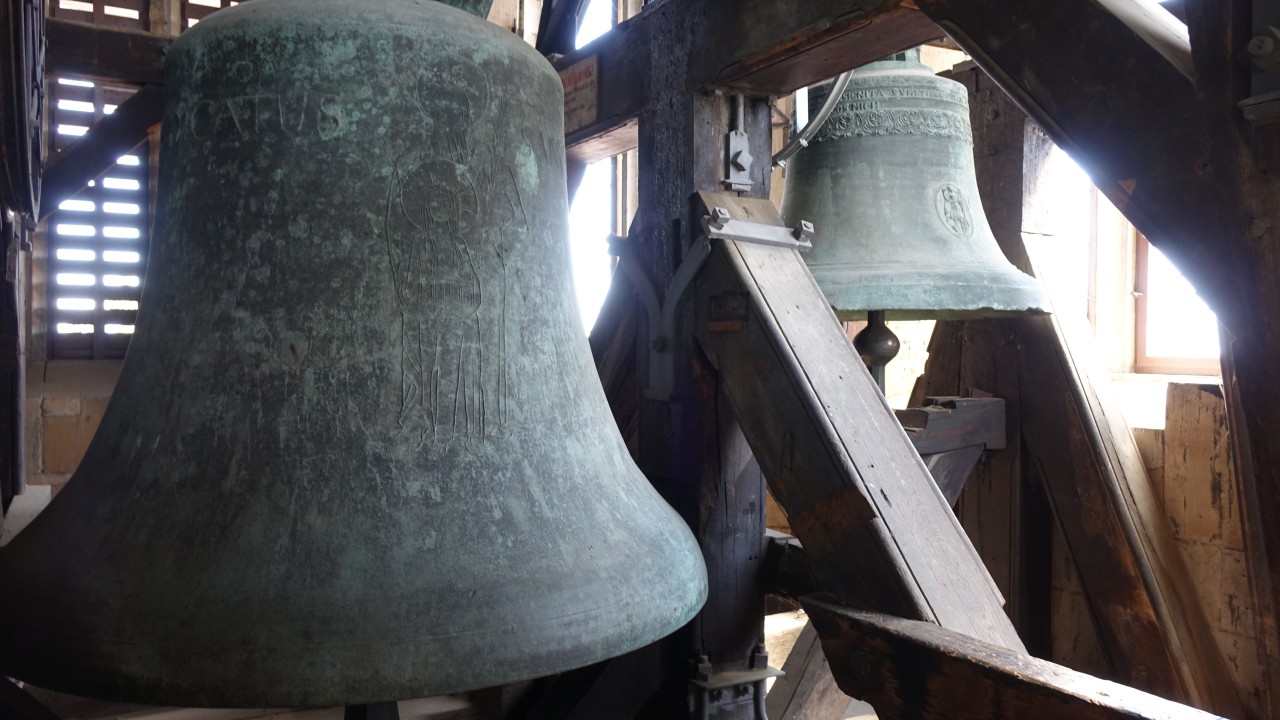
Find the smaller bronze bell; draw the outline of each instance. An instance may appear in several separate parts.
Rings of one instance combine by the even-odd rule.
[[[888,319],[967,318],[1044,312],[1047,304],[1039,283],[1010,264],[999,248],[986,219],[977,190],[966,87],[938,76],[909,54],[908,59],[879,61],[856,71],[826,124],[788,165],[782,214],[789,224],[808,219],[816,228],[813,250],[805,257],[812,273],[841,319],[859,319],[868,311],[886,311]],[[811,105],[820,107],[830,90],[830,84],[811,91]]]

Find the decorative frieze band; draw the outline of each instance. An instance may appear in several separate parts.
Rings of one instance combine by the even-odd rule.
[[[972,134],[969,117],[960,113],[935,110],[902,109],[855,110],[848,107],[838,107],[812,142],[864,136],[910,135],[951,138],[972,142]]]

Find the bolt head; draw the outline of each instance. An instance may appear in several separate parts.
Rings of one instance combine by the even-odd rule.
[[[1246,49],[1249,54],[1256,58],[1262,58],[1267,57],[1274,53],[1276,44],[1273,38],[1266,36],[1256,36],[1250,40]]]

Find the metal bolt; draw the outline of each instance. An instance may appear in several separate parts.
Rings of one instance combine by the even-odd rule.
[[[792,234],[798,241],[803,242],[810,240],[813,236],[815,232],[813,224],[809,221],[805,220],[801,220],[799,224],[794,229]]]
[[[1251,39],[1247,46],[1246,50],[1252,57],[1260,59],[1268,57],[1275,52],[1275,42],[1271,37],[1260,35]]]
[[[722,207],[717,207],[713,210],[710,223],[714,228],[721,229],[731,220],[731,216],[728,210]]]

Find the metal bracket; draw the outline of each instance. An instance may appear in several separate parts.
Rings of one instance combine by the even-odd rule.
[[[758,648],[752,660],[750,669],[712,674],[710,662],[706,656],[700,656],[689,689],[690,714],[700,720],[709,720],[727,710],[734,717],[746,717],[742,712],[734,713],[732,709],[749,704],[754,720],[767,720],[765,701],[767,680],[786,674],[779,669],[769,666],[763,648]]]
[[[698,238],[688,250],[661,300],[648,276],[631,253],[626,251],[621,238],[612,236],[609,243],[620,257],[618,268],[637,292],[645,308],[648,322],[649,348],[648,382],[641,390],[645,399],[669,402],[674,388],[674,357],[672,345],[676,321],[675,314],[682,298],[710,254],[710,243],[706,236]]]
[[[752,187],[753,183],[749,176],[754,159],[749,150],[750,138],[746,131],[745,114],[745,97],[739,94],[734,96],[734,129],[726,135],[725,158],[726,175],[721,184],[727,189],[738,192],[746,192]]]
[[[753,243],[774,246],[794,248],[802,252],[812,249],[811,239],[814,234],[814,226],[808,220],[802,220],[796,228],[790,229],[782,226],[735,219],[727,208],[715,207],[707,221],[706,233],[709,238]]]
[[[814,229],[809,221],[803,221],[794,229],[776,225],[735,218],[727,208],[716,206],[704,221],[704,234],[695,241],[686,252],[663,297],[659,298],[654,284],[626,246],[626,239],[615,235],[609,238],[611,252],[620,258],[618,269],[636,291],[646,311],[649,342],[649,362],[647,383],[641,388],[644,399],[669,402],[674,388],[675,364],[672,343],[676,328],[676,313],[684,296],[711,253],[710,239],[721,239],[792,248],[802,251],[810,250]]]

